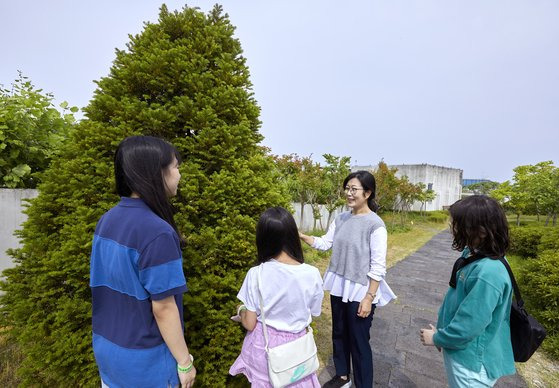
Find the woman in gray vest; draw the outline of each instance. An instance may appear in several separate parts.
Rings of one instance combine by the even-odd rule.
[[[324,289],[330,292],[332,315],[333,358],[337,375],[323,386],[329,388],[351,387],[350,370],[350,355],[352,360],[354,384],[357,388],[373,386],[373,366],[372,351],[369,343],[372,320],[376,306],[383,306],[396,297],[385,281],[386,267],[387,233],[383,220],[375,213],[378,207],[375,201],[376,182],[373,175],[366,171],[356,171],[347,176],[343,183],[347,199],[347,205],[351,210],[337,216],[323,237],[313,237],[300,233],[301,239],[315,249],[324,250],[333,249],[329,266],[324,276]]]

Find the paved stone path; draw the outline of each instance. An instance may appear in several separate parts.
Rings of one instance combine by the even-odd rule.
[[[417,387],[437,388],[447,386],[442,356],[434,347],[424,347],[419,341],[419,329],[436,323],[437,312],[448,286],[448,282],[453,263],[459,254],[451,249],[451,234],[445,231],[438,234],[420,249],[389,269],[386,280],[399,298],[386,306],[378,308],[375,314],[371,331],[371,342],[374,354],[374,379],[375,387],[394,387],[398,388]],[[519,375],[501,378],[495,387],[524,388],[528,386]],[[321,383],[328,381],[335,373],[331,359],[329,364],[318,377]]]

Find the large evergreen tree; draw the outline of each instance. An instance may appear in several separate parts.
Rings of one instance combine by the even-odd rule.
[[[72,133],[61,154],[43,175],[39,196],[27,211],[29,217],[21,233],[23,248],[12,252],[17,267],[5,271],[6,280],[1,286],[6,293],[0,302],[3,322],[26,356],[21,370],[25,384],[52,386],[98,386],[97,372],[91,349],[91,322],[89,280],[89,258],[93,231],[99,216],[118,202],[113,183],[112,158],[117,144],[128,135],[142,134],[163,137],[176,145],[185,160],[181,166],[182,181],[175,202],[177,212],[175,219],[187,242],[184,252],[185,271],[189,290],[185,297],[186,334],[198,371],[197,385],[212,387],[227,386],[227,370],[240,350],[244,331],[229,319],[236,303],[236,295],[246,271],[255,261],[254,233],[257,216],[270,205],[286,205],[287,201],[272,163],[259,143],[259,109],[252,95],[248,69],[238,40],[233,37],[234,28],[219,5],[207,14],[191,8],[172,13],[162,6],[157,24],[147,23],[142,33],[131,37],[126,50],[118,50],[109,75],[99,81],[93,99],[85,110],[87,116]]]

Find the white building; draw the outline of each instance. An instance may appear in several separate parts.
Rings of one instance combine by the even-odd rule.
[[[406,175],[411,183],[424,183],[427,189],[432,189],[436,194],[436,198],[432,201],[426,204],[426,210],[441,210],[446,209],[455,202],[461,198],[462,192],[462,177],[463,171],[459,169],[425,164],[412,164],[410,165],[404,164],[402,165],[390,165],[389,168],[397,168],[396,176],[401,177]],[[377,166],[355,166],[351,168],[352,171],[363,170],[373,170]],[[410,210],[420,210],[422,204],[416,201]]]

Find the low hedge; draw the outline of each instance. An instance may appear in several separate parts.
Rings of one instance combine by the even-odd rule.
[[[536,257],[539,250],[539,245],[543,236],[546,232],[548,228],[542,227],[522,227],[510,226],[510,245],[509,252],[515,254],[525,257]]]
[[[429,221],[431,221],[441,223],[445,223],[449,219],[449,215],[448,211],[440,210],[438,211],[432,211],[427,213],[427,217]]]
[[[541,237],[540,242],[538,246],[538,251],[541,252],[549,250],[554,251],[559,251],[559,228],[544,227],[545,233]]]
[[[521,277],[519,281],[522,289],[526,291],[524,296],[527,303],[528,309],[544,326],[548,332],[548,336],[542,346],[552,356],[557,359],[559,358],[559,257],[559,251],[555,250],[547,250],[540,253],[536,258],[525,261],[519,273]]]

